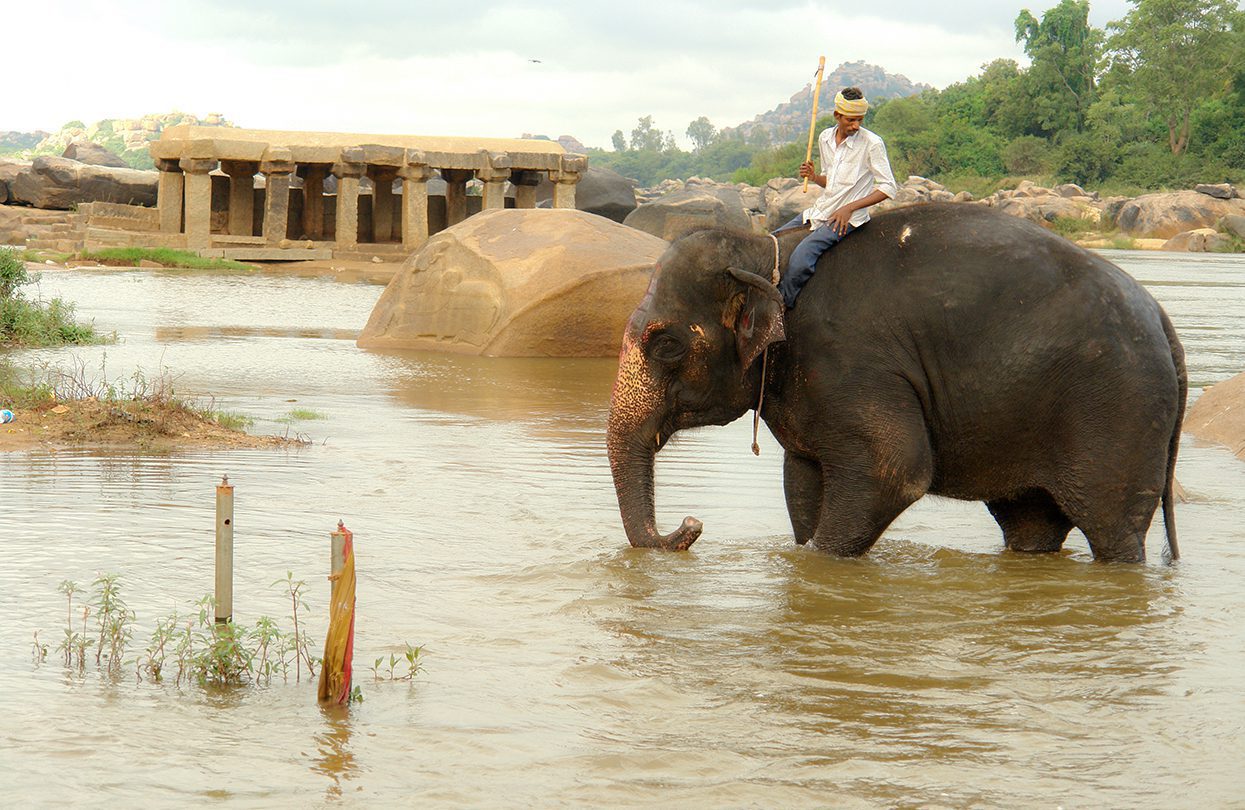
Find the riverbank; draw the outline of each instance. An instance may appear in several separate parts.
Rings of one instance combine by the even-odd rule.
[[[52,451],[73,447],[87,446],[100,449],[119,450],[129,449],[158,453],[192,449],[212,449],[269,448],[300,444],[301,440],[278,436],[256,436],[226,426],[182,403],[152,403],[140,401],[102,401],[96,398],[66,401],[49,399],[29,408],[14,408],[16,421],[0,425],[0,452],[19,451],[40,448]]]

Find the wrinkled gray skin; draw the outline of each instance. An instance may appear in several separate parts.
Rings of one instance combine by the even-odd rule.
[[[1143,561],[1145,533],[1161,500],[1172,558],[1178,556],[1171,493],[1178,437],[1187,391],[1183,351],[1165,313],[1147,292],[1122,270],[1034,224],[975,206],[927,205],[884,213],[826,254],[793,310],[786,311],[770,280],[775,250],[770,237],[718,230],[698,231],[675,242],[659,261],[650,290],[627,326],[608,422],[607,447],[624,526],[634,546],[681,550],[695,542],[702,526],[692,517],[670,535],[658,533],[654,520],[653,464],[655,455],[678,429],[731,422],[755,406],[762,386],[760,354],[770,347],[762,417],[785,451],[784,486],[795,540],[844,557],[865,554],[895,517],[926,493],[986,502],[1010,550],[1056,552],[1074,525],[1084,531],[1097,560]],[[781,267],[803,233],[781,236]]]

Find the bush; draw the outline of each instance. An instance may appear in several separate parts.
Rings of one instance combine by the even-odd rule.
[[[1047,169],[1050,149],[1048,141],[1039,137],[1026,135],[1015,138],[1004,147],[1002,157],[1004,166],[1009,173],[1023,175],[1044,173]]]
[[[1096,185],[1113,173],[1118,159],[1118,149],[1114,144],[1087,134],[1080,134],[1069,137],[1060,145],[1055,160],[1055,174],[1062,182],[1072,182],[1083,186]]]
[[[56,297],[48,302],[26,300],[19,288],[38,280],[27,272],[25,263],[11,249],[0,249],[0,345],[48,346],[97,343],[101,340],[91,326],[79,324],[73,318],[74,306]]]

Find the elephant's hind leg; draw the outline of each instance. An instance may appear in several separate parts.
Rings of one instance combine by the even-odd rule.
[[[1034,489],[1011,498],[988,501],[987,507],[1003,530],[1005,544],[1008,549],[1019,552],[1046,553],[1059,551],[1073,525],[1046,490]]]
[[[787,505],[796,543],[802,545],[812,538],[817,527],[818,517],[822,507],[823,485],[820,464],[815,460],[795,455],[787,450],[784,460],[784,487]]]

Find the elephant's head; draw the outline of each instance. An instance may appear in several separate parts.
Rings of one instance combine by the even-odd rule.
[[[649,290],[626,326],[608,420],[607,449],[623,522],[631,545],[683,551],[701,534],[701,522],[689,517],[672,535],[660,535],[655,525],[653,472],[654,456],[676,430],[707,425],[725,425],[756,405],[761,383],[760,355],[768,345],[784,338],[784,304],[771,278],[775,262],[775,244],[769,237],[717,230],[700,230],[676,240],[657,263]]]

